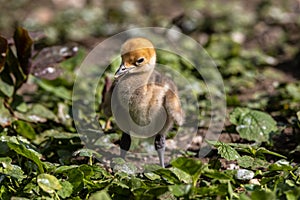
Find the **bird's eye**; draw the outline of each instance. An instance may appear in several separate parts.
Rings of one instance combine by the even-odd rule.
[[[144,58],[139,58],[136,62],[137,66],[138,65],[144,62]]]

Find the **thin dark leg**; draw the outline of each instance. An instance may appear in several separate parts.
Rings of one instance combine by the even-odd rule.
[[[127,152],[130,148],[131,142],[131,138],[129,134],[125,133],[123,133],[121,138],[120,145],[120,155],[124,160],[126,155]]]
[[[165,145],[165,135],[161,135],[160,134],[156,135],[155,139],[155,143],[154,143],[156,151],[157,151],[160,162],[160,165],[163,167],[165,167],[164,163],[164,159]]]

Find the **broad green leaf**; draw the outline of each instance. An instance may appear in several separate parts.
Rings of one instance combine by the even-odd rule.
[[[89,179],[94,176],[94,166],[89,165],[85,164],[81,165],[78,167],[78,171],[79,169],[82,173],[83,171],[84,177],[85,179]]]
[[[203,166],[202,162],[199,160],[194,159],[190,158],[180,157],[171,162],[172,166],[177,168],[185,172],[191,176],[193,182],[193,186],[196,186],[197,182],[200,177],[201,171],[202,173]]]
[[[193,181],[191,176],[187,173],[177,168],[170,168],[171,171],[175,174],[176,174],[176,175],[182,182],[187,183],[192,183],[192,181]]]
[[[41,104],[33,104],[31,108],[29,110],[27,114],[29,116],[39,116],[39,117],[48,119],[52,120],[56,120],[57,117],[56,116],[53,112],[53,111],[50,110]]]
[[[73,169],[68,171],[67,175],[68,177],[67,181],[68,181],[72,184],[73,188],[73,192],[76,193],[80,191],[84,186],[84,173],[81,171],[77,169],[79,168],[75,168]]]
[[[231,200],[232,198],[233,200],[233,197],[237,198],[238,197],[237,193],[235,193],[232,187],[232,185],[230,181],[226,182],[228,183],[228,192]]]
[[[10,176],[16,179],[20,182],[25,178],[27,177],[24,175],[24,171],[22,170],[20,166],[14,165],[10,163],[12,162],[11,158],[7,157],[2,157],[4,158],[0,158],[0,162],[2,166],[2,168],[0,165],[0,170],[2,174],[4,174],[8,176]]]
[[[300,196],[300,187],[296,187],[298,188],[295,188],[291,190],[289,190],[285,192],[286,198],[288,200],[299,200]]]
[[[1,157],[0,160],[0,162],[4,168],[5,168],[11,165],[12,159],[8,157]]]
[[[132,175],[136,173],[137,172],[137,168],[136,167],[133,163],[127,162],[121,158],[113,158],[113,163],[114,165],[113,170],[114,172],[123,173],[127,175]]]
[[[49,83],[45,81],[41,80],[36,79],[34,79],[40,87],[46,91],[47,91],[55,95],[56,96],[66,100],[71,100],[71,91],[66,88],[62,86],[56,86],[52,85]]]
[[[293,168],[288,161],[284,160],[281,160],[277,161],[274,163],[270,165],[269,165],[268,169],[271,171],[289,171],[293,169]]]
[[[44,137],[48,137],[56,139],[70,139],[70,140],[75,138],[79,138],[79,134],[78,133],[74,133],[64,132],[54,129],[49,129],[51,130],[47,130],[42,133],[43,138]]]
[[[289,83],[288,85],[287,83],[286,89],[288,93],[293,99],[297,101],[298,100],[299,102],[300,98],[300,83]]]
[[[44,171],[44,164],[40,160],[41,155],[37,152],[35,150],[31,149],[29,145],[24,145],[25,143],[20,139],[22,138],[11,137],[7,143],[9,148],[14,151],[18,154],[23,156],[33,161],[38,167],[40,173],[43,173]]]
[[[48,174],[41,174],[37,176],[37,182],[40,188],[46,192],[50,194],[56,192],[58,190],[62,189],[62,186],[59,181],[55,176]]]
[[[67,172],[73,169],[79,167],[76,165],[63,165],[61,166],[60,166],[55,169],[55,173],[59,173],[57,174]]]
[[[8,188],[4,185],[1,185],[0,188],[0,199],[7,200],[11,199],[11,193]],[[0,178],[2,178],[1,175]]]
[[[147,192],[147,194],[149,194],[153,196],[152,199],[156,199],[153,197],[157,197],[164,194],[168,191],[168,186],[164,185],[159,185],[161,186],[152,187],[151,186]]]
[[[90,196],[89,200],[111,200],[110,196],[109,195],[105,190],[100,190],[102,191],[99,191],[95,193],[94,193]]]
[[[61,189],[58,190],[57,193],[60,197],[65,198],[66,198],[70,197],[73,191],[73,187],[71,183],[67,181],[60,181]]]
[[[251,200],[250,196],[249,198],[245,193],[241,193],[243,194],[240,194],[239,199],[242,200]]]
[[[10,112],[9,111],[4,105],[4,100],[0,98],[0,125],[1,127],[5,127],[11,125],[11,124],[14,119]]]
[[[0,73],[3,70],[7,56],[8,47],[8,43],[6,39],[4,37],[0,36]]]
[[[266,168],[271,164],[265,160],[259,159],[260,158],[255,158],[253,164],[251,168],[253,169],[262,168]]]
[[[255,159],[249,156],[243,156],[241,157],[240,157],[237,159],[239,166],[244,168],[248,168],[252,166],[253,166],[254,160]]]
[[[286,159],[286,156],[284,156],[280,154],[269,150],[263,147],[259,147],[256,151],[256,155],[263,154],[268,154],[272,155]]]
[[[57,116],[50,110],[44,106],[40,104],[33,104],[29,107],[31,108],[27,108],[27,111],[22,113],[20,112],[15,112],[15,114],[19,119],[23,119],[23,120],[36,123],[41,122],[45,122],[48,120],[58,121],[57,120]]]
[[[187,195],[191,192],[192,188],[192,185],[188,185],[184,184],[186,185],[174,185],[168,186],[169,190],[174,196],[178,197],[182,197]]]
[[[218,152],[221,156],[222,157],[226,159],[227,160],[236,160],[240,158],[240,156],[238,152],[232,147],[229,145],[218,141],[215,145],[217,147],[218,151]]]
[[[260,191],[256,190],[258,191],[253,191],[251,195],[251,199],[254,200],[272,200],[276,199],[275,196],[276,195],[272,192],[265,191],[263,190],[258,190]]]
[[[161,168],[153,172],[158,175],[159,175],[164,179],[168,181],[169,183],[174,184],[179,184],[180,182],[180,181],[176,175],[169,169],[163,168]]]
[[[228,186],[227,181],[226,183],[218,185],[219,184],[214,184],[207,186],[203,186],[195,188],[192,189],[196,192],[194,193],[196,193],[202,197],[210,197],[218,195],[227,195],[228,193]]]
[[[202,164],[200,160],[193,159],[191,158],[179,157],[171,162],[172,166],[173,166],[183,171],[192,176],[199,173],[202,169],[203,164]]]
[[[24,193],[29,194],[36,193],[37,195],[40,191],[41,190],[37,183],[36,178],[36,177],[32,179],[31,180],[31,181],[25,185],[25,186],[23,190]]]
[[[13,126],[16,132],[20,135],[24,136],[24,137],[29,139],[31,140],[35,139],[36,135],[36,132],[35,131],[29,123],[21,120],[18,120],[13,122]]]
[[[160,180],[160,176],[156,174],[151,172],[146,172],[148,173],[144,173],[144,176],[153,181],[154,180]]]
[[[96,151],[92,149],[83,148],[81,149],[80,149],[74,152],[73,155],[76,155],[84,157],[93,157],[100,158],[103,156]]]
[[[2,71],[0,74],[0,92],[1,92],[8,97],[12,97],[12,96],[14,92],[14,86],[12,80],[11,80],[9,75],[4,74],[5,72],[6,71]]]
[[[219,180],[233,180],[232,176],[229,175],[225,173],[218,170],[208,169],[206,169],[203,173],[204,176],[214,179]]]
[[[242,138],[252,141],[260,142],[264,142],[269,140],[270,133],[275,131],[277,130],[276,121],[269,115],[263,112],[254,110],[251,110],[247,108],[236,108],[230,115],[230,119],[231,123],[235,124],[237,132],[239,133]]]

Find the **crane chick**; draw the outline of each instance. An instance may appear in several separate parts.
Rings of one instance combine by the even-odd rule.
[[[155,70],[156,60],[156,52],[154,46],[148,39],[142,38],[133,38],[126,41],[121,48],[121,54],[122,62],[119,68],[115,74],[115,78],[112,86],[103,99],[102,106],[105,115],[110,116],[113,114],[118,126],[123,132],[120,143],[121,153],[121,157],[125,158],[126,154],[130,147],[131,143],[131,136],[146,137],[155,136],[154,145],[159,157],[160,165],[164,167],[165,138],[167,133],[173,125],[174,121],[179,126],[183,124],[184,120],[184,114],[182,110],[178,94],[177,88],[173,81]]]

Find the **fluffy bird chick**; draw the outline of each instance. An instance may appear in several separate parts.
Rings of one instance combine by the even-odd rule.
[[[105,95],[102,107],[105,115],[110,116],[113,114],[118,126],[123,132],[120,143],[121,153],[121,157],[125,158],[126,154],[130,147],[131,141],[131,136],[146,137],[155,136],[155,140],[154,144],[158,154],[161,166],[164,167],[165,138],[167,133],[175,121],[179,126],[183,124],[184,116],[179,100],[177,88],[173,81],[159,73],[155,70],[156,58],[156,53],[153,44],[148,40],[144,38],[133,38],[128,40],[122,45],[121,50],[122,63],[115,74],[115,79],[109,92]]]

